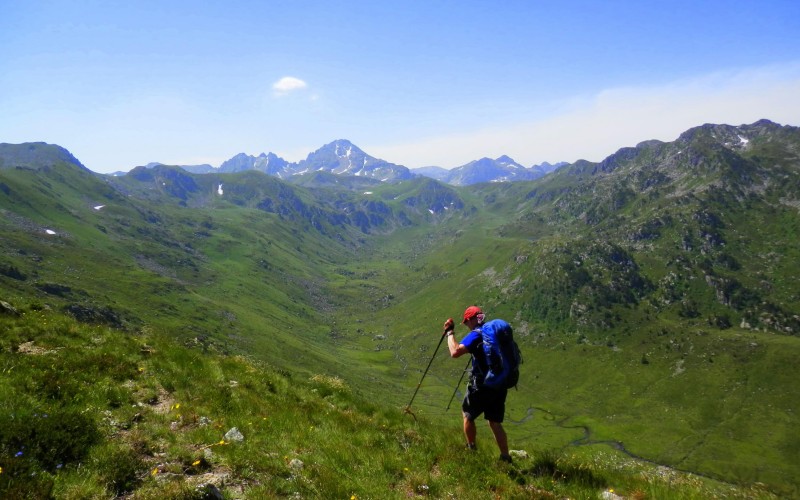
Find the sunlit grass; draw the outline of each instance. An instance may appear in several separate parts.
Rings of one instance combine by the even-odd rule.
[[[2,430],[0,445],[0,494],[25,497],[88,498],[128,495],[137,498],[202,498],[204,485],[212,484],[221,491],[252,498],[299,495],[314,498],[405,498],[409,496],[483,498],[489,493],[504,498],[557,497],[592,498],[610,486],[640,498],[654,498],[668,490],[673,498],[702,498],[708,490],[669,470],[669,481],[644,466],[621,468],[600,453],[569,457],[553,449],[532,449],[510,466],[498,462],[495,450],[488,441],[478,452],[466,452],[457,425],[412,418],[397,409],[369,402],[339,377],[323,374],[308,376],[278,371],[264,363],[244,356],[223,356],[180,346],[161,334],[140,332],[133,334],[78,324],[62,315],[31,310],[21,319],[0,318],[4,331],[17,332],[0,338],[0,364],[4,375],[0,383]]]

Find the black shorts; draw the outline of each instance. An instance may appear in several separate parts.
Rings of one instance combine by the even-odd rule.
[[[475,420],[483,413],[486,420],[494,422],[502,423],[504,419],[505,407],[505,403],[507,395],[507,389],[493,389],[485,387],[477,387],[473,384],[469,384],[466,395],[462,403],[462,410],[466,418],[471,421]]]

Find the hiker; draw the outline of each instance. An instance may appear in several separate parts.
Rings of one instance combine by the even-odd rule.
[[[476,441],[477,429],[475,421],[482,413],[489,424],[500,451],[500,460],[508,462],[512,461],[508,448],[507,436],[502,425],[504,418],[506,397],[508,392],[506,388],[489,388],[483,382],[488,369],[488,365],[482,347],[482,336],[479,328],[485,323],[485,315],[478,306],[470,306],[464,311],[462,323],[471,330],[459,344],[454,337],[454,323],[451,318],[445,322],[443,335],[447,336],[447,341],[451,357],[457,358],[465,354],[472,354],[472,369],[466,396],[462,403],[463,427],[468,449],[476,449]]]

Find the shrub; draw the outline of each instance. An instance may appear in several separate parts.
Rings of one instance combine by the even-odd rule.
[[[0,466],[2,470],[0,477],[0,498],[18,499],[29,498],[50,498],[53,487],[53,478],[48,474],[42,473],[35,461],[24,457],[7,456],[3,452],[0,456]]]
[[[132,491],[139,482],[139,474],[147,467],[134,449],[118,444],[111,443],[102,447],[96,447],[93,451],[91,458],[91,465],[109,489],[117,495]]]
[[[35,411],[28,408],[12,408],[11,411],[0,413],[0,427],[3,431],[0,435],[0,457],[30,460],[43,469],[52,472],[70,463],[74,463],[86,457],[91,446],[99,440],[100,436],[95,422],[88,416],[73,409],[56,409],[48,412],[41,410]]]

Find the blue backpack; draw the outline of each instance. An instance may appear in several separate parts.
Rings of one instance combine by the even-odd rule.
[[[492,388],[503,388],[508,389],[516,386],[519,379],[519,365],[523,362],[521,354],[517,344],[514,340],[511,326],[505,321],[501,319],[495,319],[486,323],[479,328],[482,338],[484,352],[488,367],[488,371],[483,382],[485,386]]]

